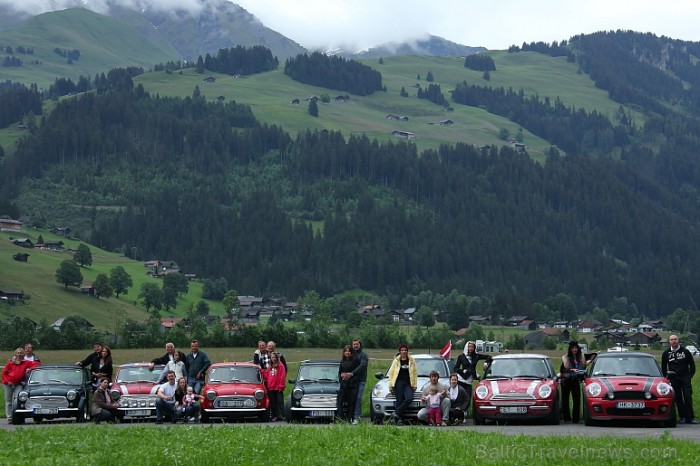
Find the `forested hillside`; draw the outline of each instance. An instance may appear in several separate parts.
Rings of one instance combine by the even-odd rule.
[[[391,306],[399,306],[406,295],[428,290],[441,293],[458,292],[487,299],[496,315],[528,314],[534,306],[562,293],[570,296],[582,314],[624,297],[645,317],[667,316],[677,308],[695,310],[700,294],[700,233],[698,120],[692,115],[694,67],[681,68],[687,91],[646,93],[652,102],[634,101],[637,111],[645,116],[643,126],[623,110],[613,117],[506,89],[493,89],[486,83],[456,83],[450,104],[476,106],[504,115],[553,144],[542,164],[508,146],[479,147],[461,143],[419,152],[414,144],[400,141],[379,142],[360,135],[345,135],[336,131],[306,131],[292,137],[277,125],[257,121],[248,105],[207,100],[197,93],[185,98],[162,97],[132,84],[129,73],[118,73],[106,90],[60,101],[34,133],[3,158],[0,168],[1,198],[18,200],[19,211],[30,210],[50,191],[95,245],[138,259],[169,258],[200,277],[223,278],[241,294],[275,294],[294,298],[311,289],[328,296],[356,287],[386,295]],[[602,75],[607,60],[585,52],[580,40],[572,49],[584,70],[596,67]],[[636,72],[656,76],[658,68],[647,60]],[[628,96],[641,89],[630,79]],[[674,80],[682,80],[679,73],[666,72]]]

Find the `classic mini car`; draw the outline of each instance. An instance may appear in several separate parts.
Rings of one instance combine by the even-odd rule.
[[[308,419],[320,419],[331,420],[335,417],[337,394],[339,387],[338,373],[339,367],[339,360],[307,360],[301,362],[296,379],[287,381],[293,385],[293,389],[287,400],[285,416],[288,422],[298,421]]]
[[[475,424],[482,425],[487,420],[501,421],[543,419],[554,425],[560,424],[560,414],[557,375],[548,357],[544,355],[522,353],[495,356],[487,368],[482,379],[473,390],[473,418]]]
[[[629,352],[625,353],[600,353],[588,371],[588,376],[585,380],[583,394],[584,399],[583,408],[585,425],[593,425],[600,421],[619,420],[642,420],[657,421],[662,426],[675,427],[677,422],[674,404],[674,392],[668,379],[664,377],[654,357],[646,353]]]
[[[201,403],[201,423],[209,422],[213,418],[223,418],[234,419],[255,418],[266,423],[270,419],[269,402],[260,367],[256,364],[243,362],[213,363],[208,370],[204,386],[201,393],[203,397]]]
[[[155,407],[156,391],[159,385],[158,380],[165,366],[156,365],[153,370],[149,370],[149,363],[129,363],[116,367],[110,392],[111,399],[119,402],[119,411],[123,413],[124,419],[142,419],[155,417],[156,413]]]
[[[45,419],[74,418],[79,422],[84,422],[90,418],[90,405],[92,394],[91,374],[88,370],[75,365],[40,365],[30,371],[25,382],[14,403],[12,417],[13,424],[23,424],[26,418],[33,418],[34,422],[39,423]]]
[[[438,355],[424,354],[412,355],[416,363],[418,378],[417,386],[418,390],[414,394],[414,399],[411,403],[405,414],[405,419],[416,419],[418,411],[425,405],[421,400],[422,395],[421,391],[424,385],[430,382],[429,374],[433,370],[437,370],[439,374],[439,381],[446,385],[449,385],[449,378],[450,368],[447,360]],[[375,377],[380,380],[373,388],[370,395],[370,414],[371,420],[375,423],[379,423],[389,419],[393,413],[395,408],[395,395],[389,391],[388,380],[388,368],[385,373],[381,372],[376,372]]]

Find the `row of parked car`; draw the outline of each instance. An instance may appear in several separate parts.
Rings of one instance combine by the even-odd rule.
[[[676,427],[676,411],[673,403],[674,393],[669,380],[664,377],[655,358],[647,353],[625,352],[596,354],[583,382],[583,412],[585,425],[620,419],[650,421],[668,427]],[[471,415],[477,426],[487,421],[540,420],[556,425],[560,423],[560,386],[558,376],[548,356],[530,353],[516,354],[511,353],[494,357],[473,391]],[[44,419],[75,418],[79,423],[89,419],[92,391],[90,371],[74,365],[41,365],[31,371],[14,405],[13,424],[22,424],[27,417],[40,424]],[[245,362],[214,363],[208,371],[201,401],[201,421],[206,423],[215,418],[269,420],[269,402],[261,371],[257,365]],[[339,362],[335,360],[310,360],[301,362],[295,379],[288,381],[294,386],[286,401],[285,419],[290,422],[314,419],[331,420],[335,417]],[[154,419],[157,383],[162,367],[149,370],[149,363],[132,363],[117,366],[110,391],[111,398],[118,401],[125,420]],[[452,363],[437,355],[414,354],[419,376],[419,388],[406,414],[408,418],[415,418],[422,405],[420,388],[429,382],[429,373],[435,369],[447,386]],[[379,372],[370,396],[370,415],[373,422],[382,423],[393,415],[395,396],[389,391],[387,372]]]

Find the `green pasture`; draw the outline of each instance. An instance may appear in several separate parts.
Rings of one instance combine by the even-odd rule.
[[[483,465],[580,464],[612,465],[649,463],[669,465],[696,464],[698,448],[695,442],[667,437],[624,439],[609,437],[549,436],[509,435],[468,430],[361,425],[305,425],[247,426],[234,425],[201,427],[180,425],[161,429],[154,425],[112,426],[60,426],[45,428],[26,427],[12,431],[0,431],[3,452],[0,458],[1,465],[152,465],[157,464],[264,465],[422,465],[475,464]]]
[[[131,277],[134,285],[127,294],[107,299],[98,299],[81,293],[78,288],[70,287],[66,288],[55,281],[55,273],[62,261],[73,257],[73,251],[58,252],[23,248],[13,244],[11,238],[26,237],[36,243],[38,236],[42,235],[45,241],[64,240],[64,247],[75,250],[82,242],[57,236],[47,231],[25,228],[25,232],[18,235],[0,231],[0,289],[22,291],[30,296],[27,304],[12,306],[4,315],[0,311],[0,318],[16,315],[29,318],[38,323],[45,318],[49,323],[72,314],[84,315],[97,329],[113,331],[123,324],[127,318],[142,321],[148,317],[144,307],[136,302],[142,284],[146,282],[162,283],[159,279],[148,277],[143,262],[130,260],[118,254],[105,251],[89,244],[93,260],[92,266],[81,268],[84,284],[91,284],[99,273],[109,274],[113,267],[122,266]],[[189,293],[178,299],[177,308],[167,313],[163,312],[161,316],[184,316],[188,306],[201,300],[201,282],[194,281],[189,283]],[[220,303],[204,300],[209,303],[211,314],[223,314]],[[24,252],[30,255],[27,263],[15,261],[13,255],[19,252]],[[165,260],[170,258],[159,258]]]

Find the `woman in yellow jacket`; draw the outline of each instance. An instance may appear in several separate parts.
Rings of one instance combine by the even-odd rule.
[[[408,347],[405,343],[399,346],[399,353],[394,359],[388,373],[390,391],[395,394],[396,399],[395,404],[395,410],[391,417],[395,421],[397,425],[402,425],[405,412],[413,400],[414,393],[417,389],[417,369],[414,359],[408,353]]]

